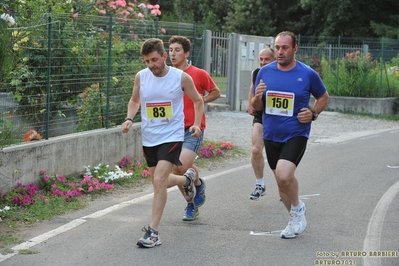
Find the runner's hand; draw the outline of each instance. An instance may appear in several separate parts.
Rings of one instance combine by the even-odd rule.
[[[308,108],[301,108],[299,113],[298,113],[297,117],[300,123],[308,123],[312,122],[312,119],[313,115],[310,109]]]
[[[264,90],[265,92],[267,87],[261,78],[260,82],[256,88],[255,95],[255,97],[262,97],[264,92]]]
[[[190,127],[189,131],[193,133],[190,135],[197,138],[199,137],[203,134],[202,133],[201,129],[197,126],[194,125]]]

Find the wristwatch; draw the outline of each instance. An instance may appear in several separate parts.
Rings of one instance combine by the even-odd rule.
[[[310,110],[312,113],[312,121],[315,121],[317,119],[318,115],[314,110],[310,109]]]

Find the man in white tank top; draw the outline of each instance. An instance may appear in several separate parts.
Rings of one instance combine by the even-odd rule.
[[[148,227],[143,228],[145,235],[136,243],[140,247],[153,247],[161,244],[158,229],[167,198],[167,188],[177,185],[183,187],[186,200],[192,201],[196,193],[194,182],[196,178],[196,171],[190,167],[184,175],[177,175],[171,174],[173,165],[181,165],[179,158],[184,138],[184,126],[183,99],[184,93],[193,101],[195,110],[195,122],[190,128],[193,137],[200,137],[202,133],[200,128],[201,120],[204,110],[203,100],[196,89],[192,79],[189,75],[180,70],[166,65],[167,54],[161,39],[152,38],[145,41],[140,49],[147,68],[140,71],[135,75],[133,93],[128,105],[127,117],[122,125],[122,132],[127,133],[133,123],[133,119],[141,106],[141,123],[143,153],[150,171],[154,192],[151,221]]]

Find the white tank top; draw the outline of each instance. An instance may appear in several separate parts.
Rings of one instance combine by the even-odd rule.
[[[169,67],[168,73],[162,77],[156,77],[148,68],[144,69],[139,72],[140,78],[140,92],[141,110],[142,124],[141,128],[142,134],[142,142],[143,146],[151,147],[159,145],[163,143],[172,142],[184,141],[184,115],[183,110],[184,106],[183,99],[184,93],[181,84],[183,71],[176,68]]]

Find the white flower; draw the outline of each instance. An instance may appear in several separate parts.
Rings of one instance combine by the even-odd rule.
[[[2,19],[10,26],[14,25],[15,23],[15,21],[13,17],[7,14],[3,13],[0,17]]]
[[[0,212],[10,211],[8,210],[12,209],[8,206],[6,206],[2,209],[0,209]]]
[[[101,166],[105,166],[105,167],[107,170],[107,172],[97,177],[103,179],[104,179],[105,183],[121,178],[131,178],[133,175],[133,173],[128,173],[122,170],[121,169],[118,165],[115,165],[115,170],[111,170],[109,169],[109,165],[105,165],[99,164],[99,165],[92,168],[94,169],[93,171],[98,174],[99,171],[97,170],[101,170]],[[90,168],[90,166],[84,166],[85,170],[86,170],[86,174],[92,176]]]

